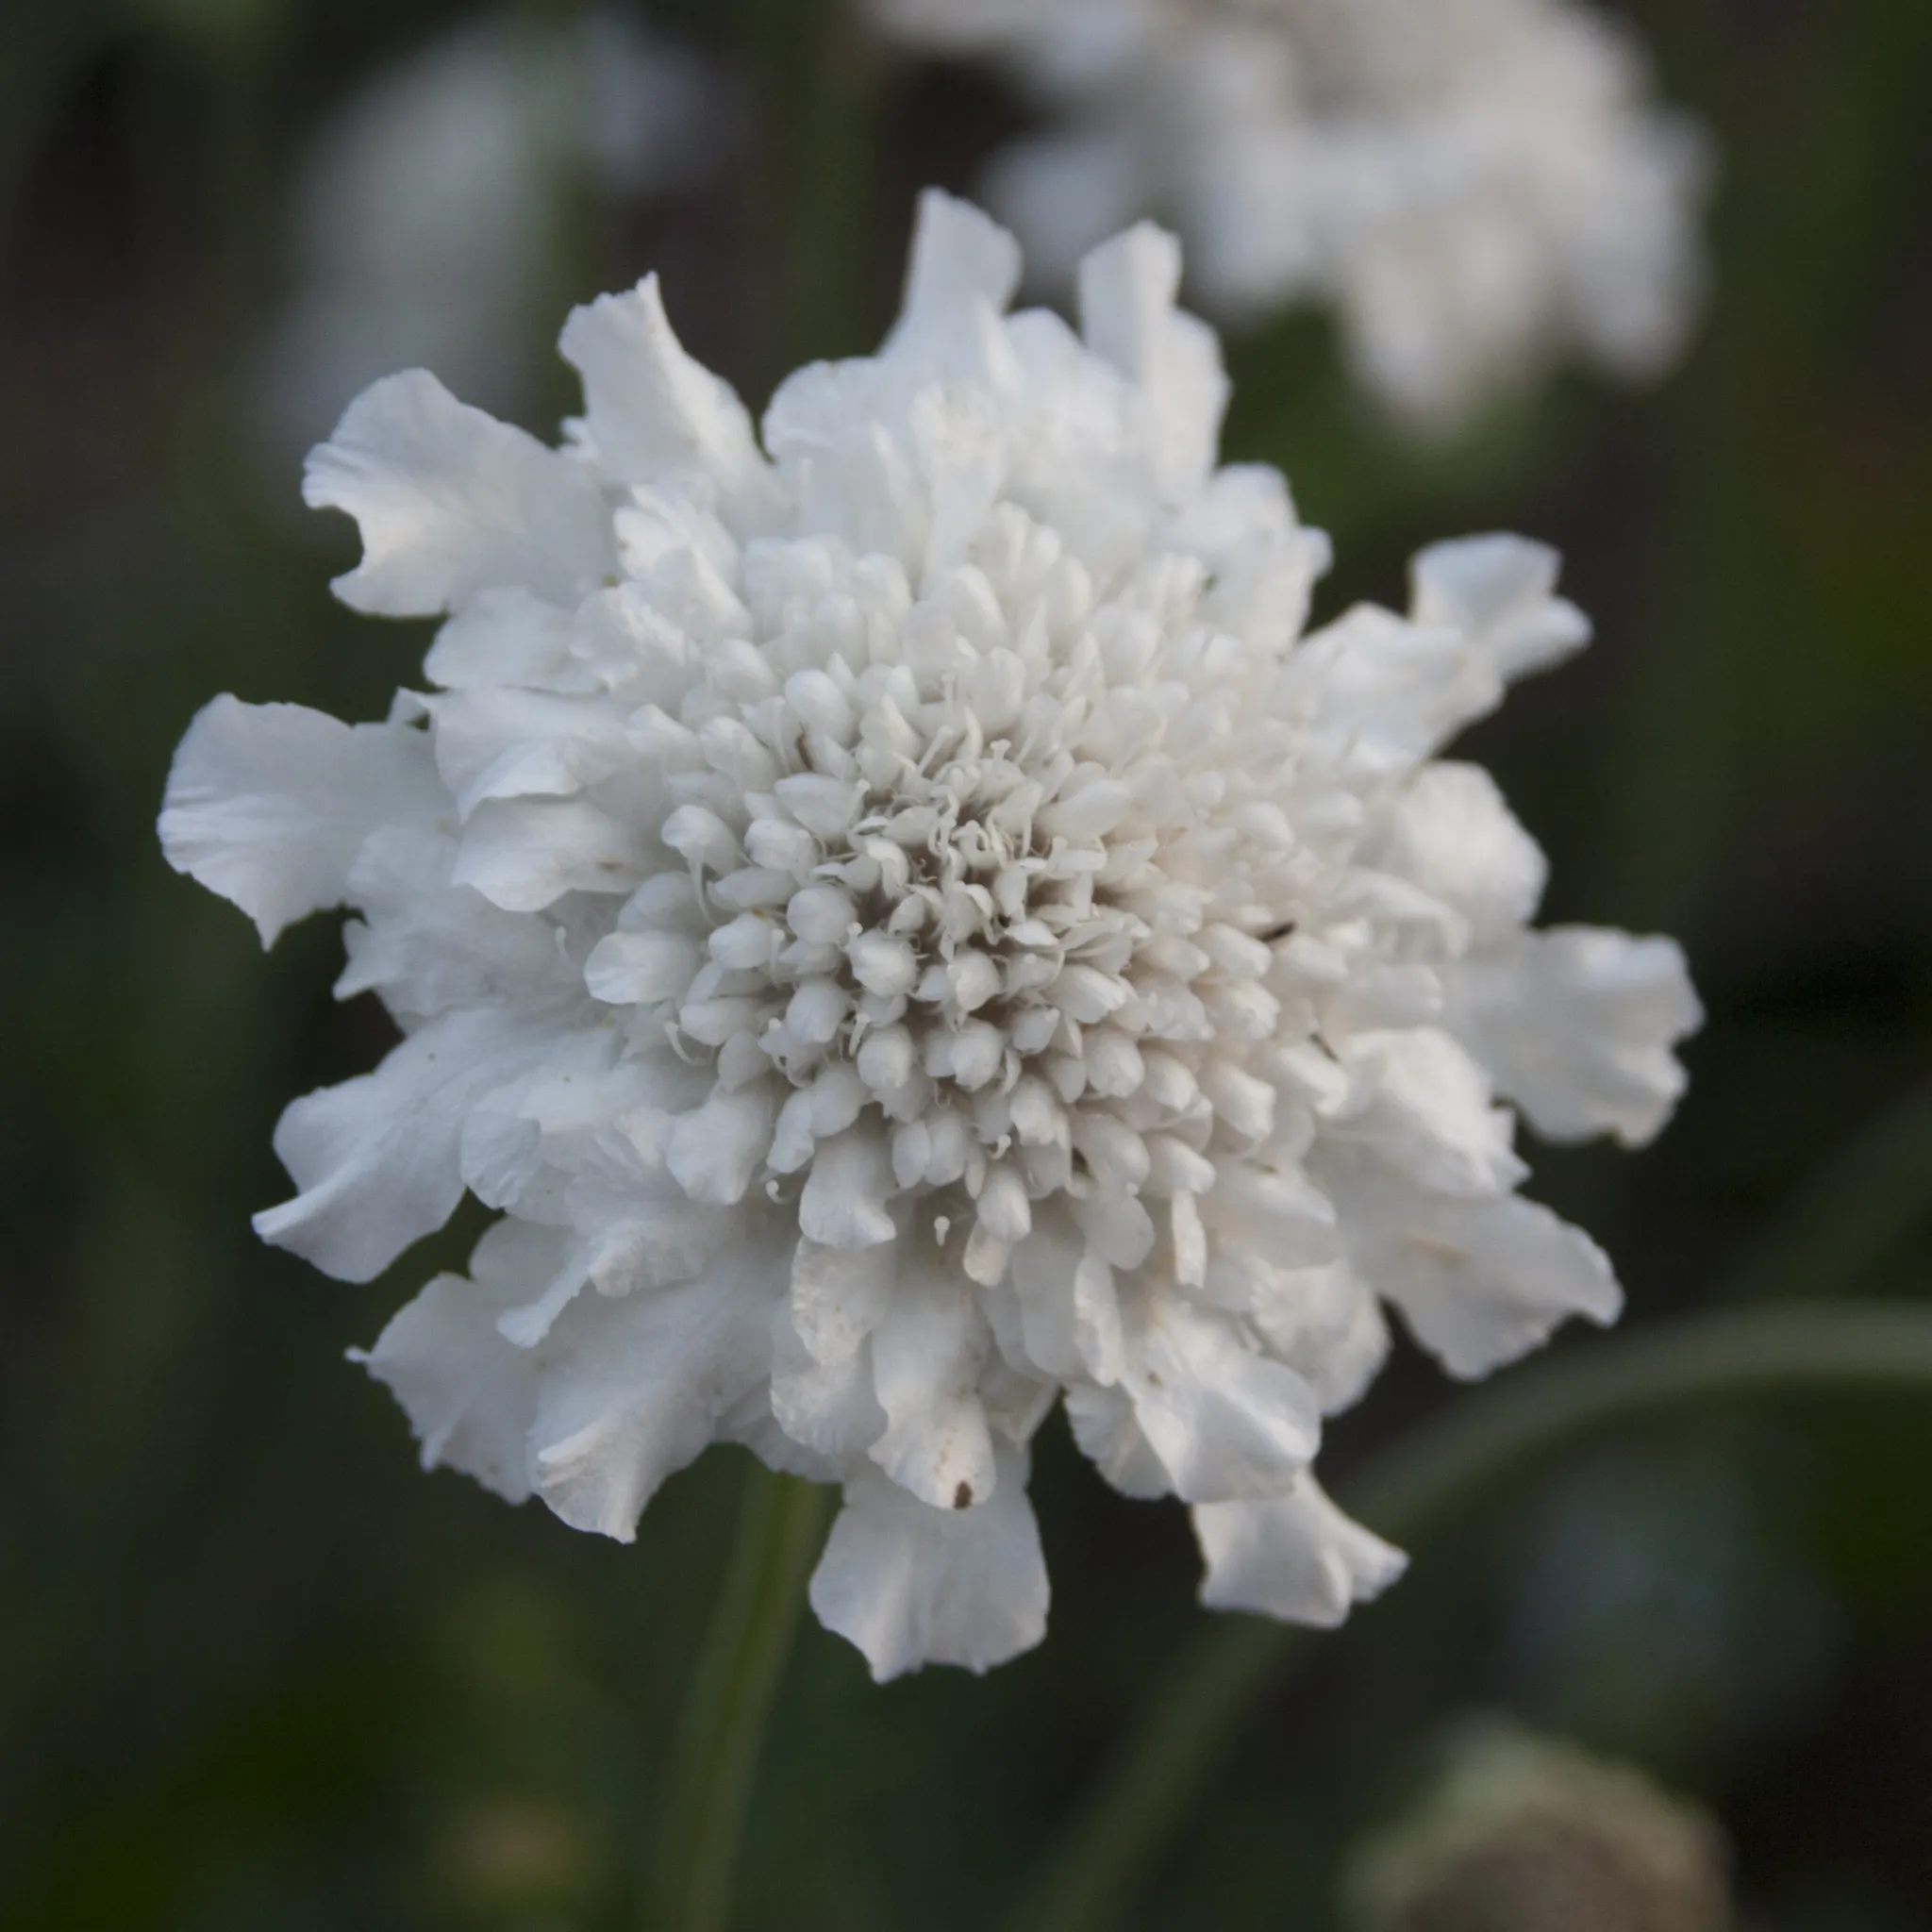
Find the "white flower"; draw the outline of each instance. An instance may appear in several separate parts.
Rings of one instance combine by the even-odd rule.
[[[375,1073],[295,1101],[275,1136],[298,1192],[257,1225],[340,1278],[369,1280],[472,1191],[503,1212],[463,1277],[440,1276],[390,1324],[367,1359],[408,1408],[425,1457],[623,1540],[662,1478],[720,1439],[845,1491],[811,1599],[883,1676],[934,1659],[984,1668],[1040,1639],[1048,1590],[1026,1490],[1027,1444],[1056,1398],[1109,1481],[1194,1505],[1212,1602],[1328,1624],[1393,1577],[1401,1557],[1332,1509],[1308,1473],[1324,1414],[1356,1399],[1385,1352],[1385,1303],[1457,1374],[1478,1374],[1537,1344],[1570,1313],[1611,1320],[1619,1291],[1590,1240],[1520,1197],[1508,1097],[1557,1132],[1654,1132],[1680,1085],[1669,1046],[1698,1016],[1675,947],[1603,931],[1527,933],[1544,866],[1483,772],[1435,756],[1506,684],[1585,641],[1547,549],[1502,535],[1441,545],[1417,558],[1409,616],[1362,606],[1303,636],[1309,588],[1328,555],[1272,470],[1213,467],[1224,387],[1213,336],[1175,308],[1176,245],[1144,225],[1097,249],[1081,269],[1082,337],[1044,311],[1002,315],[1020,269],[1012,240],[969,207],[925,199],[902,317],[877,358],[805,368],[781,388],[761,426],[672,337],[654,280],[574,312],[561,339],[588,397],[561,452],[464,407],[422,371],[376,383],[309,462],[308,498],[358,518],[365,555],[336,590],[358,610],[447,616],[414,692],[377,725],[217,698],[178,751],[160,827],[168,857],[275,931],[312,908],[353,907],[341,994],[377,991],[406,1037]]]
[[[1702,278],[1695,218],[1707,168],[1698,130],[1645,103],[1643,64],[1633,39],[1574,0],[871,0],[880,24],[913,42],[1007,60],[1065,117],[997,157],[987,185],[991,203],[1017,228],[1039,268],[1062,275],[1090,245],[1139,213],[1158,212],[1183,229],[1203,300],[1231,319],[1248,319],[1294,301],[1335,305],[1359,377],[1394,411],[1420,428],[1451,428],[1494,392],[1521,383],[1570,348],[1628,378],[1656,375],[1678,353]]]
[[[420,361],[491,408],[511,411],[527,404],[544,318],[531,309],[558,270],[570,194],[583,182],[606,196],[629,199],[672,189],[713,163],[726,123],[718,82],[698,57],[645,35],[625,15],[601,10],[557,26],[492,15],[466,24],[378,73],[322,125],[304,161],[291,211],[294,284],[264,351],[258,391],[260,412],[278,447],[306,448],[372,378]]]
[[[1659,1788],[1634,1767],[1591,1756],[1566,1743],[1489,1722],[1461,1728],[1450,1738],[1437,1782],[1407,1813],[1355,1849],[1344,1874],[1345,1923],[1357,1932],[1425,1932],[1425,1928],[1472,1923],[1519,1925],[1525,1932],[1581,1932],[1591,1926],[1724,1927],[1739,1923],[1731,1897],[1728,1847],[1716,1822],[1698,1807]]]

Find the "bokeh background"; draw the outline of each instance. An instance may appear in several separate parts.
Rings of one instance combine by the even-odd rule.
[[[283,1194],[268,1135],[286,1098],[369,1065],[385,1042],[379,1012],[331,1003],[335,923],[311,920],[263,959],[245,920],[163,866],[151,829],[173,743],[215,691],[374,717],[414,674],[427,628],[355,621],[325,594],[352,533],[299,508],[299,443],[274,344],[301,270],[303,182],[315,135],[357,91],[448,30],[550,33],[569,9],[480,10],[433,0],[9,0],[0,14],[0,1923],[16,1932],[571,1931],[611,1923],[630,1895],[658,1765],[729,1541],[739,1452],[716,1450],[669,1485],[626,1549],[417,1469],[401,1413],[344,1358],[475,1226],[415,1251],[373,1288],[343,1288],[253,1241],[246,1214]],[[1409,550],[1463,529],[1513,527],[1557,542],[1599,642],[1472,736],[1556,864],[1548,913],[1680,935],[1709,1010],[1680,1118],[1648,1153],[1538,1152],[1539,1191],[1617,1257],[1636,1324],[1725,1299],[1924,1295],[1932,1285],[1932,18],[1924,0],[1646,0],[1631,8],[1667,94],[1717,139],[1710,302],[1685,364],[1641,394],[1567,378],[1430,447],[1392,434],[1343,379],[1330,324],[1306,315],[1231,341],[1230,453],[1280,463],[1341,557],[1322,602],[1398,597]],[[1457,1724],[1498,1712],[1644,1767],[1722,1821],[1751,1924],[1781,1932],[1901,1932],[1932,1926],[1932,1406],[1810,1400],[1695,1416],[1524,1473],[1257,1709],[1128,1917],[1140,1927],[1329,1927],[1350,1847],[1402,1809]],[[1029,110],[986,74],[883,55],[830,0],[666,1],[630,18],[708,63],[651,157],[625,148],[624,114],[673,110],[618,91],[614,134],[551,116],[544,200],[530,233],[480,397],[547,431],[571,400],[547,341],[566,305],[658,267],[684,340],[756,400],[797,359],[871,347],[890,313],[917,187],[964,187]],[[807,1931],[991,1925],[1201,1613],[1183,1512],[1109,1496],[1053,1425],[1035,1478],[1057,1598],[1044,1647],[983,1681],[941,1670],[878,1690],[854,1651],[808,1623],[788,1673],[751,1818],[740,1924]],[[1339,1475],[1455,1391],[1406,1358],[1324,1458]]]

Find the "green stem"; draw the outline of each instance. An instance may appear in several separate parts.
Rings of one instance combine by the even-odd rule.
[[[1552,1456],[1607,1428],[1676,1408],[1785,1391],[1900,1390],[1932,1393],[1932,1310],[1919,1306],[1841,1305],[1727,1310],[1654,1326],[1517,1373],[1480,1393],[1458,1401],[1390,1449],[1343,1491],[1343,1505],[1397,1541],[1418,1542],[1506,1476],[1546,1468]],[[1011,1924],[1015,1932],[1092,1932],[1107,1924],[1170,1840],[1239,1729],[1287,1664],[1317,1647],[1307,1632],[1261,1621],[1230,1618],[1203,1628],[1176,1661]]]
[[[738,1847],[769,1709],[799,1620],[829,1491],[754,1465],[748,1470],[735,1547],[691,1685],[669,1766],[647,1926],[654,1932],[720,1932],[728,1922]]]
[[[862,37],[844,0],[746,0],[744,42],[757,108],[754,238],[766,278],[760,292],[764,329],[755,352],[766,366],[759,373],[774,384],[805,361],[861,352],[871,324],[869,281],[876,223],[875,97]]]
[[[1726,1299],[1772,1301],[1836,1298],[1889,1257],[1932,1210],[1932,1082],[1907,1092],[1861,1124],[1817,1174],[1801,1185],[1769,1233],[1724,1279],[1720,1291]]]

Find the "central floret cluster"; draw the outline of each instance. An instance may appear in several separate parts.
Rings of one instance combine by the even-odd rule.
[[[690,869],[658,875],[588,958],[587,982],[598,999],[651,1009],[652,1024],[716,1057],[713,1091],[670,1135],[668,1167],[691,1196],[729,1206],[756,1186],[774,1201],[794,1194],[807,1238],[853,1251],[918,1232],[991,1290],[1032,1228],[1035,1204],[1066,1200],[1119,1228],[1100,1243],[1137,1267],[1161,1236],[1183,1257],[1201,1247],[1198,1198],[1215,1188],[1212,1147],[1249,1149],[1274,1132],[1274,1090],[1240,1065],[1282,1030],[1277,953],[1323,863],[1289,828],[1299,761],[1293,720],[1267,715],[1269,679],[1233,678],[1198,617],[1207,575],[1196,558],[1163,555],[1105,598],[1054,531],[1004,504],[919,599],[886,558],[841,574],[833,545],[809,558],[826,582],[802,624],[782,601],[748,625],[756,641],[711,654],[674,718],[653,706],[638,723],[676,802],[659,834]]]
[[[901,323],[877,358],[805,369],[780,390],[761,428],[672,339],[653,283],[576,312],[562,337],[589,402],[563,452],[489,421],[417,373],[375,385],[310,463],[309,498],[358,517],[366,556],[338,591],[374,612],[449,612],[414,693],[380,726],[218,699],[182,745],[161,829],[171,858],[275,928],[320,905],[353,906],[342,992],[376,991],[407,1036],[377,1072],[291,1106],[275,1141],[300,1192],[258,1225],[345,1279],[369,1279],[471,1191],[504,1212],[462,1276],[440,1276],[391,1324],[368,1359],[409,1408],[426,1456],[625,1539],[662,1477],[720,1438],[846,1491],[812,1599],[884,1675],[934,1658],[985,1667],[1040,1638],[1048,1591],[1024,1483],[1026,1446],[1056,1398],[1111,1482],[1192,1504],[1212,1602],[1328,1623],[1396,1574],[1401,1558],[1334,1511],[1308,1474],[1324,1414],[1356,1398],[1384,1356],[1386,1303],[1457,1374],[1478,1374],[1539,1342],[1566,1314],[1614,1315],[1616,1284],[1589,1240],[1520,1198],[1507,1097],[1554,1134],[1654,1132],[1682,1082],[1669,1045],[1696,1017],[1674,947],[1589,928],[1529,932],[1543,863],[1482,772],[1434,755],[1515,675],[1584,641],[1545,549],[1497,536],[1424,552],[1408,616],[1361,607],[1305,637],[1308,590],[1327,559],[1274,472],[1212,466],[1224,385],[1214,338],[1174,308],[1177,251],[1147,227],[1107,244],[1082,271],[1083,341],[1047,313],[1002,314],[1020,266],[1011,241],[970,208],[927,197]]]

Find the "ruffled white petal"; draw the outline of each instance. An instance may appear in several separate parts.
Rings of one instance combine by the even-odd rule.
[[[1547,668],[1583,647],[1591,638],[1590,621],[1576,607],[1553,592],[1561,559],[1550,546],[1509,534],[1491,534],[1434,544],[1413,559],[1411,615],[1419,625],[1451,626],[1462,632],[1505,680]]]
[[[1277,1357],[1310,1385],[1324,1417],[1345,1410],[1361,1397],[1387,1357],[1391,1338],[1373,1287],[1344,1258],[1315,1269],[1271,1269],[1256,1290],[1248,1314]]]
[[[435,742],[438,770],[466,819],[481,802],[496,799],[570,796],[621,773],[634,760],[632,742],[625,722],[594,700],[521,689],[494,688],[461,691],[430,702],[436,720]]]
[[[1491,1106],[1491,1087],[1481,1065],[1452,1036],[1433,1026],[1359,1033],[1342,1043],[1339,1056],[1356,1089],[1347,1108],[1337,1116],[1336,1137],[1367,1149],[1423,1188],[1451,1194],[1490,1194],[1509,1188],[1525,1175],[1526,1167],[1510,1150],[1513,1124],[1507,1110]]]
[[[1078,1380],[1067,1385],[1065,1409],[1077,1444],[1108,1482],[1124,1495],[1148,1500],[1172,1493],[1173,1480],[1166,1464],[1141,1427],[1132,1395],[1125,1388]]]
[[[1372,1601],[1407,1568],[1407,1557],[1339,1510],[1311,1476],[1305,1476],[1285,1495],[1264,1500],[1197,1505],[1191,1513],[1207,1569],[1200,1594],[1208,1607],[1250,1611],[1324,1629],[1338,1626],[1356,1604]]]
[[[851,1468],[877,1443],[889,1424],[876,1394],[871,1349],[864,1343],[847,1357],[832,1362],[816,1361],[796,1336],[787,1316],[781,1314],[774,1324],[769,1397],[771,1416],[789,1444],[809,1455],[818,1479],[828,1479]]]
[[[498,1330],[503,1313],[540,1291],[558,1267],[563,1241],[557,1232],[506,1220],[489,1229],[472,1255],[469,1277],[439,1274],[391,1320],[370,1351],[352,1355],[391,1389],[409,1417],[425,1468],[448,1467],[469,1474],[511,1503],[521,1503],[532,1492],[527,1462],[528,1432],[536,1415],[537,1364],[529,1351],[513,1346]]]
[[[1247,1344],[1226,1317],[1193,1307],[1174,1294],[1152,1296],[1124,1382],[1132,1397],[1135,1421],[1165,1470],[1174,1493],[1191,1503],[1274,1494],[1295,1477],[1313,1457],[1321,1433],[1318,1407],[1309,1387],[1293,1372]]]
[[[670,326],[655,274],[625,293],[606,295],[574,310],[560,337],[560,351],[583,376],[586,400],[584,440],[601,470],[617,482],[651,485],[696,477],[715,492],[721,508],[741,525],[769,514],[775,499],[748,414],[730,387],[687,355]]]
[[[1211,570],[1214,579],[1204,601],[1204,613],[1224,627],[1249,637],[1264,648],[1288,649],[1305,627],[1313,584],[1327,571],[1333,556],[1326,534],[1299,524],[1285,477],[1260,465],[1228,465],[1208,476],[1199,492],[1164,526],[1163,541],[1178,551],[1199,557]]]
[[[533,1481],[547,1505],[569,1525],[630,1541],[640,1514],[664,1478],[692,1460],[717,1432],[717,1425],[769,1372],[771,1320],[784,1283],[780,1251],[768,1233],[727,1251],[701,1279],[669,1289],[640,1291],[617,1301],[580,1300],[563,1313],[543,1346],[544,1361],[531,1436]]]
[[[408,1246],[447,1221],[463,1192],[458,1150],[467,1118],[492,1091],[551,1053],[561,1029],[487,1008],[455,1012],[427,1024],[394,1049],[375,1072],[304,1096],[284,1110],[274,1135],[275,1151],[299,1190],[294,1199],[255,1215],[253,1225],[262,1239],[290,1249],[339,1280],[371,1281]]]
[[[1642,1146],[1662,1128],[1686,1086],[1686,1074],[1671,1048],[1699,1026],[1703,1017],[1681,949],[1671,940],[1591,927],[1568,926],[1511,935],[1445,972],[1449,1024],[1488,1069],[1502,1094],[1521,1107],[1539,1131],[1555,1140],[1575,1140],[1608,1131],[1625,1147]]]
[[[1452,1375],[1479,1377],[1541,1345],[1557,1325],[1574,1314],[1606,1325],[1621,1313],[1623,1298],[1607,1257],[1589,1237],[1541,1206],[1510,1195],[1492,1200],[1461,1200],[1416,1193],[1385,1206],[1380,1225],[1366,1225],[1357,1244],[1356,1262]]]
[[[583,465],[452,397],[434,376],[421,370],[383,378],[352,402],[331,439],[309,456],[303,491],[309,507],[341,508],[357,519],[365,550],[358,567],[335,580],[335,592],[353,608],[383,616],[428,615],[458,608],[486,591],[515,586],[557,603],[574,603],[603,581],[616,561],[609,517],[593,476]]]
[[[448,690],[487,690],[499,686],[579,691],[599,690],[605,682],[588,647],[590,640],[575,613],[546,603],[517,585],[479,591],[441,626],[425,659],[425,674],[432,683]]]
[[[303,707],[281,704],[251,706],[225,694],[200,710],[174,756],[159,825],[160,841],[169,863],[236,904],[254,920],[267,946],[286,924],[315,910],[343,903],[352,867],[369,837],[386,825],[432,820],[448,803],[436,778],[430,742],[423,732],[396,724],[350,725]]]
[[[1145,442],[1160,490],[1173,499],[1198,490],[1212,468],[1228,388],[1216,338],[1204,325],[1175,308],[1181,271],[1179,244],[1171,234],[1143,222],[1087,255],[1079,266],[1078,290],[1082,333],[1089,346],[1133,382],[1141,404]]]
[[[996,1482],[994,1445],[977,1387],[990,1339],[968,1279],[939,1257],[921,1257],[901,1267],[889,1308],[871,1337],[874,1387],[890,1425],[868,1453],[893,1481],[936,1509],[967,1509],[990,1497]]]
[[[492,904],[511,912],[539,912],[572,891],[626,895],[639,882],[645,861],[637,840],[616,817],[586,799],[501,799],[478,805],[464,828],[452,874],[453,883],[473,889]]]
[[[1026,1463],[1021,1451],[999,1449],[1000,1479],[990,1500],[975,1507],[952,1511],[925,1505],[877,1472],[861,1468],[845,1484],[845,1502],[810,1584],[810,1604],[823,1624],[855,1644],[865,1656],[875,1681],[883,1682],[927,1663],[948,1663],[980,1673],[1037,1644],[1044,1634],[1049,1591],[1038,1529],[1025,1491]]]
[[[826,1364],[847,1360],[892,1307],[900,1263],[897,1248],[889,1244],[858,1251],[825,1247],[803,1238],[794,1252],[791,1274],[790,1315],[795,1334],[814,1360]]]
[[[1464,724],[1492,708],[1503,693],[1500,674],[1487,656],[1474,650],[1458,626],[1412,623],[1376,607],[1358,605],[1301,642],[1287,665],[1287,678],[1307,708],[1312,724],[1347,741],[1354,757],[1379,776],[1404,773],[1418,764]]]
[[[476,892],[450,880],[458,847],[448,831],[407,823],[383,826],[366,841],[348,874],[346,898],[362,914],[343,927],[348,962],[334,987],[338,999],[375,991],[396,1018],[412,1024],[456,1008],[569,1000],[575,993],[576,974],[557,946],[555,933],[491,905]]]
[[[1012,236],[972,205],[930,188],[920,196],[900,316],[881,354],[934,373],[964,363],[969,368],[984,355],[989,333],[1012,296],[1021,275],[1021,253]]]
[[[1420,769],[1396,797],[1374,846],[1364,856],[1366,860],[1411,883],[1467,921],[1471,938],[1479,944],[1515,931],[1535,914],[1547,876],[1547,863],[1540,848],[1508,810],[1491,776],[1479,766],[1439,760]]]

